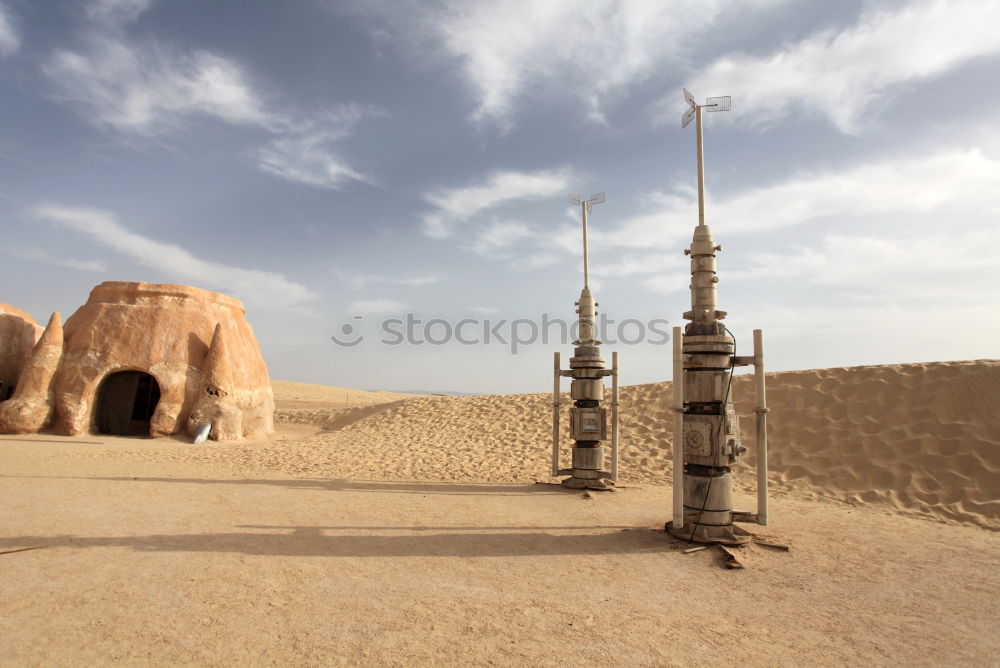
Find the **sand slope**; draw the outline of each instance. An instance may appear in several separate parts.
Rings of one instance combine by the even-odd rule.
[[[813,494],[858,502],[883,504],[895,509],[996,528],[1000,527],[1000,361],[974,361],[826,369],[775,374],[769,381],[769,400],[773,408],[769,419],[770,465],[780,489],[791,488]],[[752,410],[752,381],[747,377],[733,384],[738,408],[744,415]],[[749,447],[753,453],[753,429],[744,429]]]
[[[1000,527],[1000,383],[1000,361],[975,361],[875,366],[774,373],[768,375],[770,460],[774,490],[779,494],[794,490],[813,496],[863,503],[874,503],[899,510],[983,526]],[[328,462],[348,474],[382,478],[509,481],[547,479],[551,397],[540,394],[468,397],[419,397],[387,408],[348,426],[336,437],[349,447]],[[663,484],[671,479],[670,382],[622,388],[621,482]],[[750,454],[737,470],[737,483],[748,489],[754,484],[755,444],[753,421],[754,390],[751,376],[736,376],[732,389]],[[319,435],[305,444],[317,456],[332,435]],[[568,435],[565,431],[564,461],[569,462]]]
[[[840,368],[768,374],[771,482],[774,493],[878,505],[904,513],[1000,529],[1000,362],[990,360]],[[211,463],[236,470],[361,479],[506,482],[549,481],[550,394],[460,397],[396,395],[279,382],[275,384],[278,413],[276,422],[285,426],[283,437],[271,442],[194,447],[176,442],[165,448],[110,452],[107,456]],[[670,382],[622,388],[621,483],[665,485],[671,481]],[[735,376],[733,390],[749,455],[736,470],[737,485],[748,491],[754,485],[753,388],[750,376]],[[563,462],[569,462],[569,442],[564,419]],[[99,451],[87,451],[83,456],[102,456]]]
[[[271,380],[276,400],[280,401],[285,413],[290,409],[298,407],[347,408],[355,408],[385,403],[420,396],[393,392],[380,391],[374,392],[329,386],[285,381]]]

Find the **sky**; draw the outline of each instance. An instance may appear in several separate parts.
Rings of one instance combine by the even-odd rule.
[[[669,332],[689,307],[687,247],[697,218],[694,127],[681,128],[684,87],[697,97],[731,95],[731,112],[705,114],[707,220],[719,244],[719,298],[740,354],[749,354],[752,329],[764,329],[767,370],[997,357],[1000,326],[1000,38],[1000,1],[588,0],[342,0],[89,0],[54,2],[0,0],[0,298],[44,322],[54,310],[68,318],[100,281],[180,282],[242,299],[273,378],[366,389],[495,393],[548,391],[554,353],[573,354],[559,322],[571,322],[582,282],[580,210],[567,197],[605,192],[590,216],[591,283],[607,323],[604,352],[618,351],[624,385],[668,380],[671,372]]]

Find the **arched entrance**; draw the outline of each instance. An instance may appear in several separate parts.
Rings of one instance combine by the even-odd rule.
[[[150,421],[160,397],[160,389],[154,377],[147,373],[136,371],[123,371],[110,374],[103,380],[99,386],[95,403],[94,428],[97,433],[129,436],[148,435],[150,430]]]

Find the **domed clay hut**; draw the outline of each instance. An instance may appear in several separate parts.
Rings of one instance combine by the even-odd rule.
[[[0,303],[0,402],[11,397],[16,387],[18,378],[31,352],[43,330],[30,315],[7,304]]]
[[[269,377],[256,340],[238,299],[188,286],[126,282],[104,282],[93,289],[86,304],[62,325],[56,312],[22,366],[13,396],[0,404],[0,433],[29,433],[48,428],[65,435],[96,433],[157,436],[184,433],[193,435],[199,424],[210,423],[212,439],[226,440],[262,437],[273,432],[273,397]]]

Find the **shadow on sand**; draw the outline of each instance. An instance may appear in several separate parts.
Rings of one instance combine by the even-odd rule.
[[[414,494],[479,495],[497,495],[580,494],[580,490],[571,490],[557,484],[541,483],[519,484],[489,483],[413,482],[406,482],[371,480],[349,480],[318,478],[207,479],[176,477],[138,477],[56,476],[0,475],[0,478],[20,478],[105,481],[226,485],[260,485],[284,487],[290,489],[305,489],[330,491]]]
[[[622,554],[669,551],[671,541],[663,532],[645,528],[600,525],[508,527],[488,526],[401,527],[383,526],[275,526],[239,525],[234,532],[201,534],[121,536],[85,536],[73,535],[0,537],[0,551],[27,547],[58,548],[125,548],[140,552],[210,552],[273,556],[370,557],[488,557]],[[414,494],[485,495],[579,494],[579,490],[567,490],[559,485],[541,484],[470,484],[312,479],[215,479],[152,477],[6,476],[0,478],[17,478],[114,481],[126,483],[158,483],[250,485],[268,485],[296,489]]]
[[[233,553],[266,556],[365,557],[499,557],[633,554],[645,552],[671,552],[671,541],[662,531],[631,528],[596,533],[594,528],[567,528],[573,533],[557,534],[534,528],[514,528],[499,531],[495,528],[481,528],[468,530],[414,527],[379,528],[373,530],[400,532],[393,535],[367,535],[339,533],[345,531],[359,531],[360,527],[337,528],[333,527],[290,526],[286,527],[262,527],[257,531],[205,534],[97,537],[65,535],[55,536],[24,536],[0,538],[0,551],[28,546],[50,548],[124,548],[139,552]],[[441,533],[408,534],[416,532],[437,531]]]

